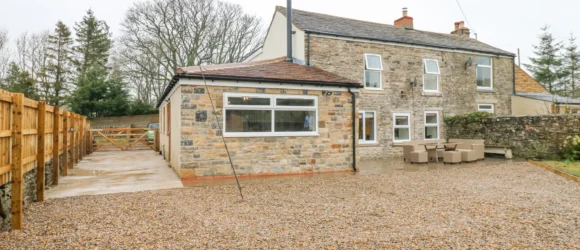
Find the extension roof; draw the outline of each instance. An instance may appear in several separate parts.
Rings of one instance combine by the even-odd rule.
[[[159,107],[162,102],[167,96],[179,78],[218,80],[226,80],[252,82],[294,84],[345,87],[360,88],[364,87],[359,82],[339,76],[316,67],[311,67],[285,61],[285,57],[275,58],[276,59],[227,64],[181,67],[176,70],[176,74],[165,90],[157,106]]]
[[[305,11],[292,9],[292,20],[295,25],[306,32],[316,33],[351,38],[359,38],[385,42],[398,43],[412,45],[418,45],[445,49],[470,51],[474,52],[485,53],[514,57],[515,54],[489,45],[475,39],[458,35],[446,34],[410,29],[399,28],[392,25],[370,22]],[[286,7],[277,6],[277,11],[286,16]]]
[[[580,100],[578,99],[570,98],[552,94],[548,93],[532,93],[520,92],[516,92],[516,95],[533,99],[545,101],[552,102],[559,104],[576,104],[580,105]]]

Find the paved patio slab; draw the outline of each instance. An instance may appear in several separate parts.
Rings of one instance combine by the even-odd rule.
[[[97,152],[85,157],[75,168],[67,170],[69,175],[61,179],[58,185],[46,191],[47,198],[59,198],[75,196],[108,194],[152,190],[175,188],[183,187],[181,181],[171,168],[169,168],[166,161],[158,153],[151,151],[127,151],[123,152]]]

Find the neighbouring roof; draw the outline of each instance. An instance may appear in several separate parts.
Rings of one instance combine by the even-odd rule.
[[[368,39],[380,41],[434,47],[446,49],[454,49],[509,56],[515,56],[515,54],[494,47],[472,38],[464,37],[458,35],[446,34],[409,29],[398,28],[392,25],[351,19],[323,14],[292,9],[292,20],[295,25],[307,32],[311,32],[346,37]],[[277,6],[277,10],[286,16],[286,7]]]
[[[516,92],[537,93],[549,93],[549,92],[543,85],[538,82],[526,72],[516,65],[515,68],[515,82]]]
[[[181,67],[176,70],[176,74],[165,90],[157,106],[158,107],[167,96],[179,78],[191,78],[213,80],[222,80],[245,81],[269,83],[279,83],[326,86],[332,86],[361,88],[363,87],[359,82],[339,76],[335,74],[313,66],[306,66],[285,61],[286,57],[275,58],[275,59],[228,64],[210,65],[197,66]]]
[[[533,99],[545,101],[552,102],[560,104],[580,104],[580,100],[578,99],[571,98],[555,95],[548,93],[532,93],[520,92],[516,92],[516,95]]]

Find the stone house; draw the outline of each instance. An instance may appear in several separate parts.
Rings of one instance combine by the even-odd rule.
[[[404,8],[402,17],[394,21],[393,25],[363,21],[293,9],[290,15],[285,7],[277,7],[261,50],[256,52],[249,60],[262,60],[284,56],[287,36],[285,31],[289,16],[292,29],[291,42],[292,58],[295,63],[328,71],[363,85],[358,98],[358,118],[357,127],[358,149],[361,159],[378,159],[401,155],[401,146],[404,141],[446,138],[443,117],[478,111],[485,111],[507,116],[512,113],[511,97],[514,92],[515,77],[514,54],[494,47],[470,37],[470,30],[461,22],[456,22],[450,35],[418,30],[413,24],[413,20]]]
[[[238,175],[258,175],[291,174],[342,171],[352,171],[356,166],[356,138],[353,124],[356,112],[353,95],[362,87],[360,83],[314,67],[310,67],[286,61],[286,57],[267,60],[232,64],[179,68],[158,104],[160,120],[160,149],[169,164],[182,179],[200,179],[232,175],[230,159]]]
[[[518,66],[516,66],[516,72],[515,76],[516,84],[516,92],[512,99],[512,115],[528,115],[551,114],[561,114],[580,113],[580,100],[578,99],[564,97],[557,95],[551,94],[546,88]]]

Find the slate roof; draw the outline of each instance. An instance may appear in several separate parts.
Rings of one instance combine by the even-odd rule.
[[[306,32],[325,34],[345,37],[369,39],[378,41],[417,45],[447,49],[453,49],[484,53],[489,53],[498,55],[515,56],[513,53],[494,47],[472,38],[464,37],[457,35],[446,34],[417,30],[413,30],[398,28],[392,25],[363,21],[293,9],[292,10],[292,20],[294,24]],[[286,7],[277,6],[277,10],[286,16]]]
[[[569,98],[551,94],[549,93],[532,93],[520,92],[516,92],[516,95],[538,100],[547,101],[562,104],[579,104],[580,106],[580,100],[578,99]]]
[[[259,80],[275,82],[292,82],[308,84],[325,85],[334,86],[339,85],[357,87],[363,87],[360,83],[337,75],[319,68],[306,66],[285,61],[285,57],[275,58],[275,59],[228,64],[202,66],[205,78],[210,79],[254,80],[259,81]],[[192,67],[179,67],[176,72],[178,75],[183,74],[189,77],[196,76],[201,76],[200,66],[194,66]]]

